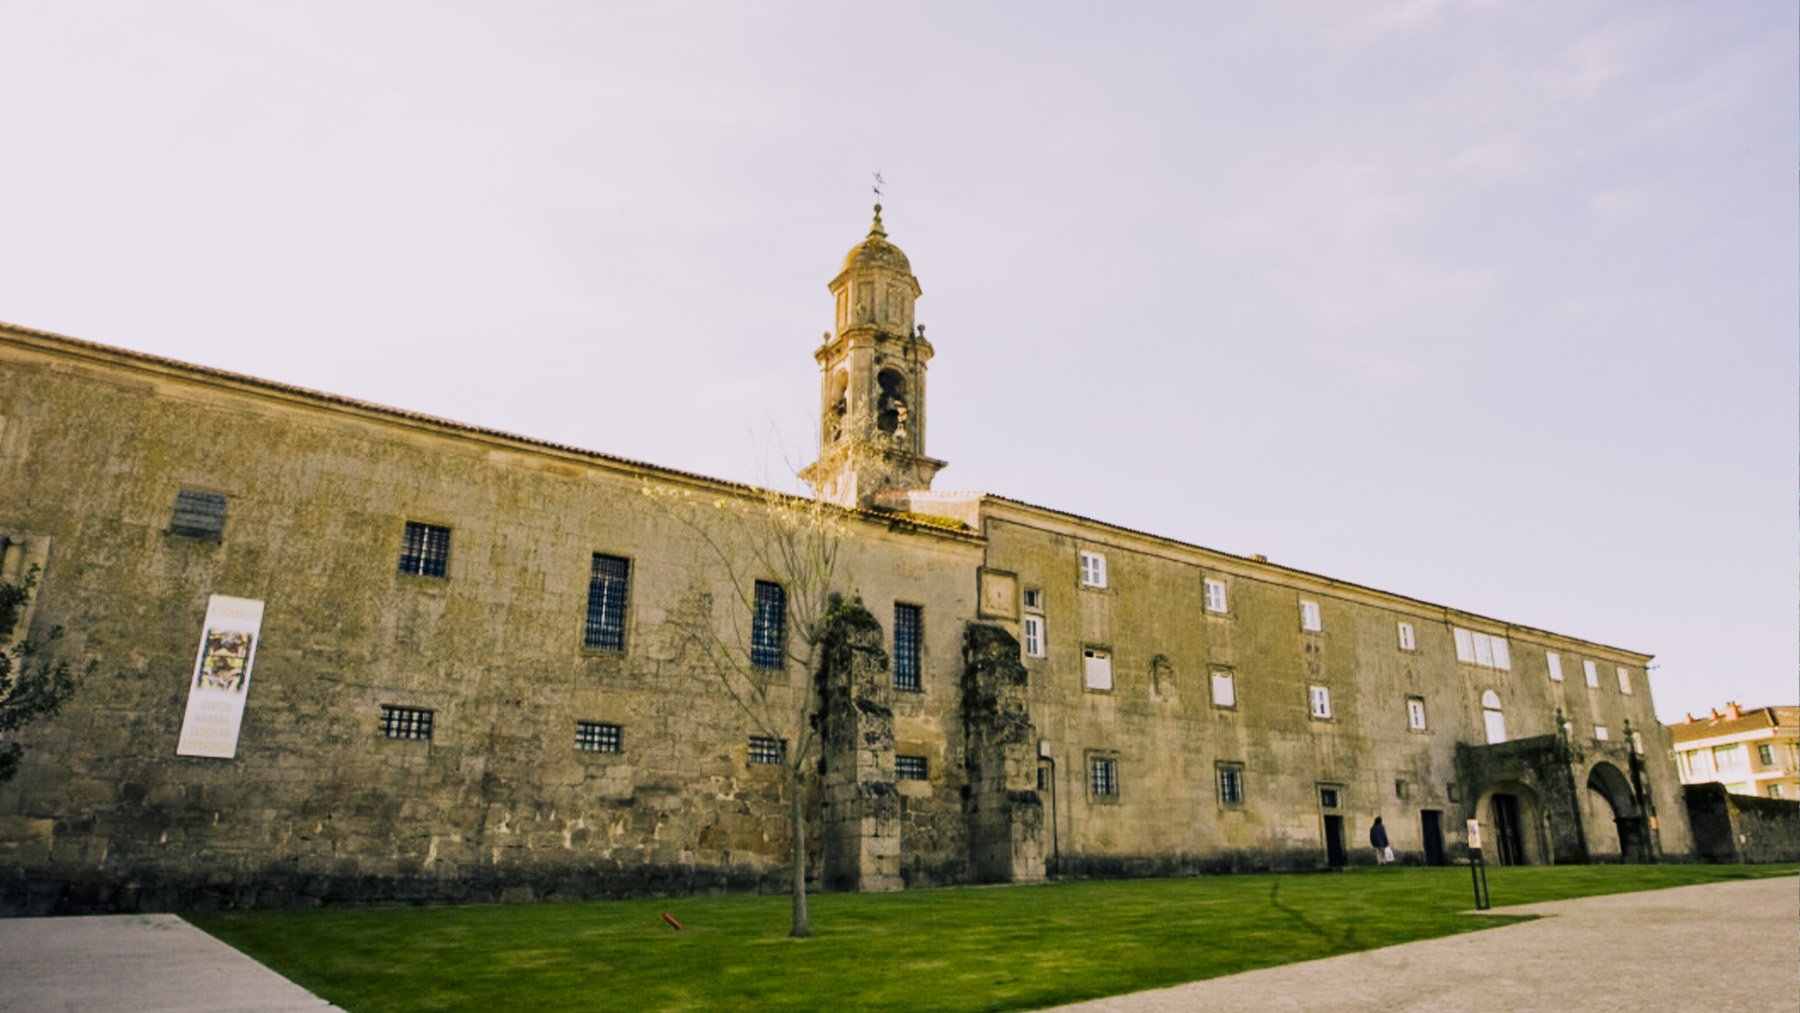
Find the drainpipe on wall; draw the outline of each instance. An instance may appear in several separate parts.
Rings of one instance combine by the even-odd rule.
[[[1060,860],[1058,838],[1058,820],[1056,764],[1054,758],[1051,754],[1049,740],[1039,740],[1039,759],[1050,767],[1049,779],[1051,808],[1050,817],[1050,824],[1052,832],[1052,843],[1051,876],[1060,876]]]

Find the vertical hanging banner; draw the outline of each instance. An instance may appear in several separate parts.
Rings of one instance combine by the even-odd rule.
[[[210,597],[177,750],[178,755],[224,758],[234,758],[264,607],[261,601],[218,595]]]

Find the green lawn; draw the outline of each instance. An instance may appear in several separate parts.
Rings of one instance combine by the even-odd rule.
[[[1231,876],[814,896],[813,939],[786,939],[787,897],[747,896],[502,906],[375,908],[189,915],[189,920],[347,1010],[842,1009],[968,1010],[1034,1008],[1489,927],[1508,919],[1467,916],[1472,894],[1467,868],[1406,868],[1326,874]],[[1491,867],[1488,879],[1496,906],[1793,873],[1795,866],[1683,866]],[[668,910],[686,926],[678,933],[657,916]]]

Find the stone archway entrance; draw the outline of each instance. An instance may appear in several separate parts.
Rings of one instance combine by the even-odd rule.
[[[1543,808],[1538,793],[1526,784],[1516,781],[1503,781],[1495,784],[1480,800],[1477,806],[1477,816],[1488,836],[1486,857],[1491,864],[1506,865],[1548,864],[1550,852],[1545,838]]]
[[[1596,763],[1590,771],[1586,784],[1589,806],[1595,817],[1589,824],[1589,860],[1610,861],[1644,861],[1647,848],[1647,833],[1644,817],[1626,776],[1611,762]],[[1610,832],[1604,832],[1608,824],[1606,817],[1610,817]]]

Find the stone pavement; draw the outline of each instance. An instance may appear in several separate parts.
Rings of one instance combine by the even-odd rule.
[[[0,1010],[67,1013],[109,1011],[205,1013],[327,1011],[335,1008],[174,915],[155,915],[0,919]]]
[[[1800,878],[1730,882],[1493,909],[1494,913],[1543,915],[1532,922],[1262,970],[1059,1008],[1083,1013],[1285,1010],[1397,1013],[1493,1010],[1620,1011],[1703,1010],[1724,1013],[1800,1010]]]

